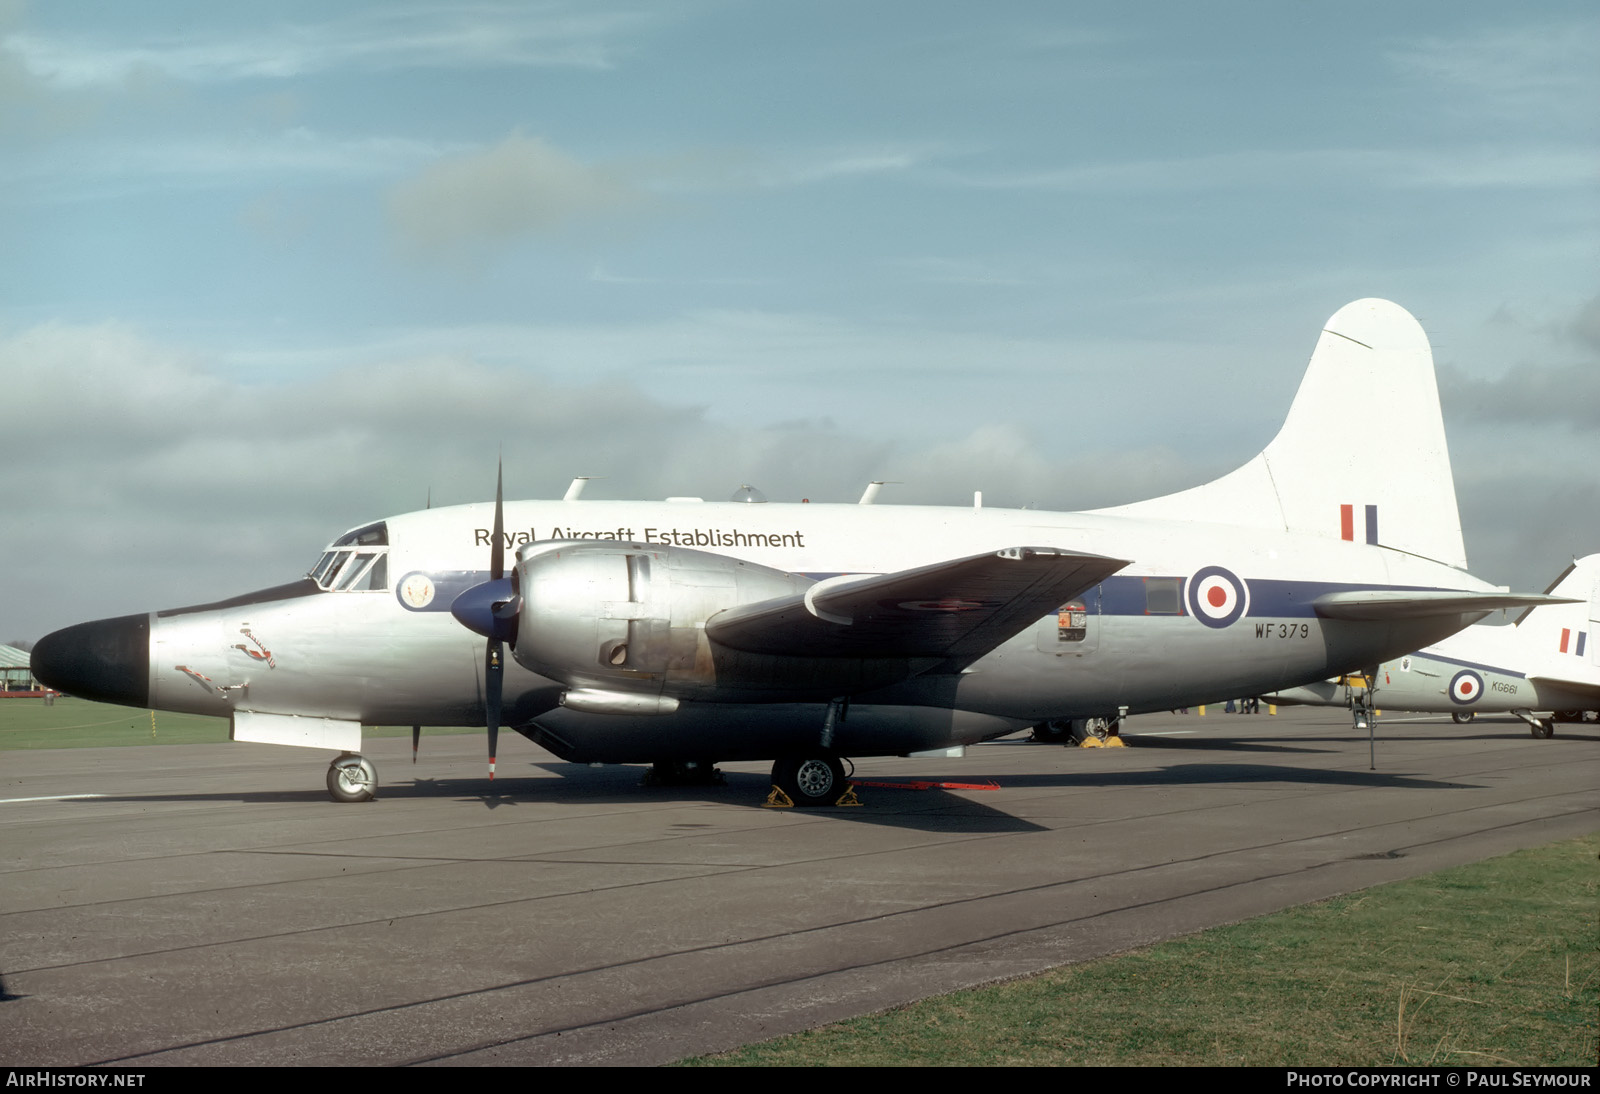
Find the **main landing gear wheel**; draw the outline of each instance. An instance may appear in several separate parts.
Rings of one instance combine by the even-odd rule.
[[[696,786],[717,786],[726,785],[726,780],[722,772],[709,760],[680,761],[656,761],[643,777],[641,785],[661,787]]]
[[[1542,719],[1530,724],[1531,735],[1536,739],[1551,739],[1554,734],[1554,724],[1553,719]]]
[[[331,762],[327,775],[327,787],[331,798],[337,802],[351,803],[368,801],[374,798],[377,785],[375,766],[366,758],[357,754],[345,753]]]
[[[812,756],[780,759],[773,764],[772,782],[788,796],[796,806],[810,807],[834,805],[848,790],[842,762],[835,756]]]
[[[1071,741],[1071,721],[1058,719],[1037,723],[1032,728],[1031,740],[1036,742],[1056,744],[1067,743]]]
[[[1475,712],[1467,711],[1469,712],[1455,712],[1451,715],[1454,722],[1458,724],[1466,724],[1472,722],[1475,717]]]

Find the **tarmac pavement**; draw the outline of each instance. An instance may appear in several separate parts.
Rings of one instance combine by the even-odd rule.
[[[641,788],[642,767],[566,765],[516,737],[505,741],[492,790],[478,736],[425,737],[416,767],[405,738],[369,741],[384,789],[375,803],[336,805],[322,787],[326,754],[253,744],[4,752],[0,766],[0,1065],[655,1064],[776,1036],[965,986],[1028,974],[1322,898],[1600,829],[1600,725],[1560,726],[1553,741],[1534,740],[1520,721],[1395,716],[1380,723],[1376,771],[1345,711],[1299,709],[1243,716],[1208,713],[1131,718],[1124,749],[1071,749],[1012,738],[972,748],[963,759],[893,758],[856,761],[856,778],[869,782],[952,781],[990,789],[861,787],[862,808],[767,810],[766,764],[724,764],[724,787]]]

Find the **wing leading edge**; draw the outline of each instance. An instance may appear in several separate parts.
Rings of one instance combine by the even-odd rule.
[[[1570,599],[1538,594],[1517,594],[1502,592],[1478,592],[1447,590],[1360,590],[1325,594],[1312,601],[1313,610],[1323,618],[1356,621],[1375,621],[1417,619],[1476,613],[1485,613],[1502,608],[1535,607],[1548,604],[1571,603]]]
[[[730,608],[706,621],[706,636],[720,645],[750,653],[804,657],[888,658],[935,658],[947,662],[950,672],[963,667],[1128,564],[1127,560],[1051,548],[1017,547],[884,575],[830,578],[796,595]]]

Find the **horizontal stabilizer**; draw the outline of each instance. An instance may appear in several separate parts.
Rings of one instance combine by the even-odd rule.
[[[1325,594],[1311,602],[1316,614],[1323,618],[1353,621],[1373,621],[1418,619],[1551,604],[1570,603],[1569,599],[1545,594],[1482,593],[1450,590],[1368,590]]]
[[[884,575],[829,579],[799,594],[732,608],[713,616],[706,624],[706,636],[719,645],[751,653],[803,657],[891,658],[937,658],[963,665],[991,650],[1045,615],[1127,565],[1125,560],[1050,548],[1019,547]]]
[[[1559,689],[1583,699],[1582,709],[1593,710],[1600,710],[1600,682],[1586,681],[1540,673],[1528,676],[1529,682],[1537,687]]]

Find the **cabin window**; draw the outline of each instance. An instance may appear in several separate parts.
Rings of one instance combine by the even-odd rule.
[[[1180,589],[1181,579],[1174,577],[1149,577],[1145,579],[1146,615],[1178,615],[1182,613]]]

